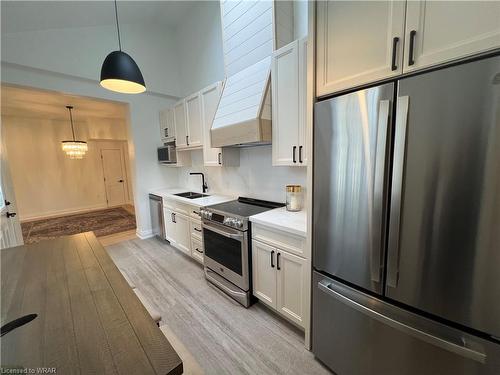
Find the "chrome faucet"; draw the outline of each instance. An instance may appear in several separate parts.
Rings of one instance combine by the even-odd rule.
[[[204,173],[198,172],[190,172],[190,175],[201,175],[202,179],[202,190],[204,194],[208,189],[208,187],[205,181]]]

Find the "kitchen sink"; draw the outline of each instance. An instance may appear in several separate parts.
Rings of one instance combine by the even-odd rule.
[[[210,195],[200,193],[192,192],[184,192],[182,193],[174,194],[174,195],[190,199],[205,197],[209,196]]]

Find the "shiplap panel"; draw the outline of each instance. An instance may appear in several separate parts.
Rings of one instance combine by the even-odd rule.
[[[259,16],[252,22],[243,28],[236,34],[224,40],[224,48],[226,53],[231,51],[242,43],[246,41],[256,34],[259,31],[272,24],[272,22],[269,16],[273,10],[269,9],[263,13]]]
[[[226,64],[229,65],[237,60],[242,58],[250,53],[255,49],[259,47],[269,41],[269,35],[272,35],[272,23],[270,23],[265,27],[258,31],[251,37],[245,41],[241,42],[238,46],[234,48],[230,51],[226,53]]]
[[[231,64],[226,66],[226,75],[230,76],[246,68],[252,64],[257,62],[266,57],[271,56],[273,49],[273,40],[271,40],[251,51],[247,54],[238,59]]]
[[[226,3],[222,3],[223,11],[222,23],[223,29],[224,57],[226,72],[228,77],[246,68],[271,55],[273,50],[274,43],[273,16],[273,1],[244,1],[234,6],[229,12],[224,10]]]
[[[244,0],[239,0],[241,1],[223,1],[223,9],[224,15],[225,15],[235,8],[236,6],[237,5],[243,1]]]
[[[238,123],[242,123],[250,120],[254,120],[258,119],[259,115],[259,111],[260,107],[256,106],[248,109],[244,110],[216,119],[217,123],[214,122],[212,129],[218,129],[226,126],[230,126]]]

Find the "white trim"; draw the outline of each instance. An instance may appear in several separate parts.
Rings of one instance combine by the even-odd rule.
[[[39,213],[21,216],[20,219],[21,222],[26,222],[55,217],[62,216],[66,216],[75,214],[84,213],[105,209],[110,208],[105,204],[94,205],[80,208],[75,208],[60,210]]]
[[[152,231],[152,229],[145,230],[141,230],[138,228],[137,227],[136,232],[137,237],[141,239],[142,240],[149,238],[154,237],[154,235]]]

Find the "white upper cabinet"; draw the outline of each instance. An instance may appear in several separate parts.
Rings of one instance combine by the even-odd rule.
[[[306,150],[306,97],[305,93],[307,81],[307,38],[292,42],[273,53],[271,73],[272,79],[272,139],[273,166],[305,166],[307,161]]]
[[[316,72],[317,80],[316,85],[317,95],[320,96],[347,89],[367,83],[394,76],[402,73],[404,26],[406,1],[317,1],[317,53]]]
[[[190,96],[185,99],[186,107],[186,129],[187,127],[186,135],[186,139],[187,147],[194,148],[202,146],[202,137],[203,133],[202,128],[201,101],[199,92]]]
[[[181,100],[175,104],[173,108],[174,112],[174,117],[176,140],[176,146],[179,148],[183,147],[187,147],[187,127],[186,116],[185,101]]]
[[[408,1],[406,21],[405,50],[404,71],[411,71],[443,63],[500,47],[500,1],[422,1]]]
[[[162,141],[166,142],[175,138],[174,114],[174,110],[171,108],[169,108],[164,110],[160,111],[160,134]]]
[[[203,150],[204,166],[239,166],[239,149],[233,148],[211,148],[211,128],[220,99],[222,91],[222,82],[218,82],[207,87],[200,91],[202,119],[203,141]]]

